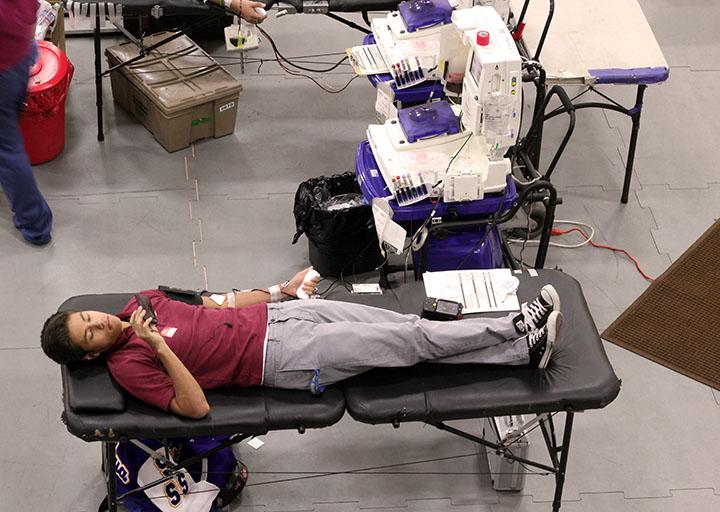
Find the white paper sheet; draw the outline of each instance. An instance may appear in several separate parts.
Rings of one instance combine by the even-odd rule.
[[[372,204],[372,210],[376,229],[379,239],[394,249],[397,254],[402,253],[407,234],[406,230],[392,220],[392,211],[386,198],[374,198]]]
[[[489,270],[472,270],[429,272],[424,273],[423,278],[427,296],[449,300],[462,303],[464,313],[507,311],[520,310],[519,302],[513,285],[515,281],[510,269],[491,269]]]
[[[257,450],[265,444],[262,440],[257,437],[254,437],[248,441],[247,442],[248,445]]]
[[[389,119],[397,117],[398,110],[394,104],[394,92],[388,82],[381,81],[377,84],[376,91],[376,100],[375,109],[377,114],[378,122],[383,123]]]

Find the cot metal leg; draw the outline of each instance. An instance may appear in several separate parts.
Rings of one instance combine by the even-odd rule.
[[[115,448],[117,443],[111,442],[103,442],[105,453],[104,459],[105,461],[105,475],[107,491],[107,502],[108,512],[117,512],[118,508],[116,483],[115,474]]]
[[[96,98],[97,120],[97,141],[104,141],[103,124],[103,109],[102,86],[101,51],[100,13],[98,8],[96,11],[94,33],[95,72]]]
[[[556,451],[557,443],[554,435],[554,431],[552,437],[549,432],[545,420],[541,419],[540,418],[539,423],[544,440],[552,463],[555,468],[559,467],[559,462],[557,458],[557,449]],[[548,423],[552,425],[552,419],[547,419]]]
[[[640,120],[644,94],[647,85],[641,83],[638,87],[635,104],[628,112],[632,120],[632,132],[628,152],[624,182],[621,198],[621,203],[626,204],[628,201],[629,189],[633,170],[636,147],[640,125]]]
[[[569,454],[570,441],[574,416],[574,412],[568,411],[566,414],[566,421],[563,436],[562,445],[559,449],[561,453],[559,465],[555,474],[556,485],[553,503],[553,512],[557,512],[560,511],[563,488],[565,480],[567,463]]]
[[[492,442],[485,439],[450,426],[442,422],[433,423],[432,421],[427,423],[440,430],[445,431],[457,436],[471,441],[499,452],[503,453],[503,456],[511,460],[519,462],[523,464],[543,470],[550,473],[555,473],[556,468],[542,463],[515,455],[507,450],[507,446]]]

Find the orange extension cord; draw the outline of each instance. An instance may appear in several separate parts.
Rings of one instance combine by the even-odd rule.
[[[591,240],[589,240],[589,244],[597,248],[605,249],[621,253],[631,260],[640,274],[647,280],[652,282],[654,279],[644,272],[640,266],[637,260],[624,249],[614,247],[595,243]],[[574,227],[566,230],[561,230],[554,227],[551,231],[551,235],[556,236],[567,234],[573,232],[579,232],[587,241],[590,237],[581,229],[577,227]]]

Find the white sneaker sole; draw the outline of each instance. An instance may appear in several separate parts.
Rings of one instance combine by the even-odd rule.
[[[553,311],[548,318],[547,324],[546,324],[548,332],[545,351],[538,365],[538,369],[545,369],[548,364],[554,348],[562,322],[562,314],[558,311]]]
[[[551,285],[545,285],[541,290],[541,297],[543,292],[546,292],[549,297],[551,302],[553,306],[553,311],[561,311],[560,302],[560,298],[558,293],[555,288]]]

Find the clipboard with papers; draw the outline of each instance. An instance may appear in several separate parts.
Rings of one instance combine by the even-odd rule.
[[[513,276],[510,269],[495,269],[483,270],[471,270],[424,272],[423,279],[427,296],[463,303],[463,313],[495,312],[519,310],[520,306],[516,292],[519,282],[517,278]]]
[[[386,73],[390,71],[376,44],[357,46],[346,49],[346,53],[351,64],[357,74],[362,76]]]

